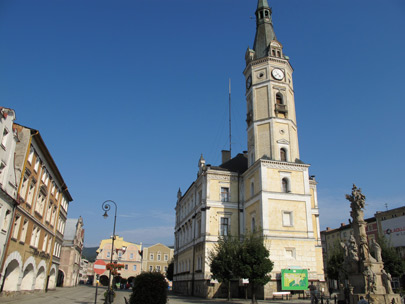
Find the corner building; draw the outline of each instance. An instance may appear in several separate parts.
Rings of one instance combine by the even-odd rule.
[[[182,293],[208,297],[220,296],[219,284],[211,282],[208,256],[219,236],[230,234],[237,237],[255,229],[262,229],[265,239],[265,246],[270,250],[270,258],[274,263],[271,280],[262,291],[261,298],[270,298],[273,291],[281,291],[281,269],[299,268],[308,270],[308,279],[321,288],[325,285],[320,232],[316,182],[313,176],[309,175],[309,165],[300,160],[293,83],[293,69],[280,41],[276,38],[271,17],[272,11],[266,0],[259,0],[256,12],[256,32],[253,49],[248,49],[245,55],[246,67],[243,73],[246,79],[247,125],[248,151],[231,159],[229,151],[223,151],[222,165],[216,167],[206,165],[202,155],[199,162],[199,172],[197,178],[183,196],[179,189],[176,208],[175,249],[175,267],[174,290]]]

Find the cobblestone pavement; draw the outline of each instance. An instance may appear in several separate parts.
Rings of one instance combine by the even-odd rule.
[[[52,304],[56,303],[61,304],[95,304],[95,294],[96,288],[92,286],[78,286],[70,288],[69,287],[61,288],[44,293],[40,292],[27,294],[21,294],[13,296],[0,296],[0,303],[15,304]],[[229,302],[223,299],[205,299],[194,297],[186,297],[177,295],[169,294],[168,304],[203,304],[207,303],[218,304],[250,304],[250,300],[234,299]],[[287,304],[310,304],[310,300],[294,299],[290,300],[258,300],[258,303]],[[129,300],[131,291],[122,290],[118,290],[117,295],[113,304],[125,304],[124,296]],[[97,304],[104,304],[104,293],[106,290],[105,286],[97,289]]]

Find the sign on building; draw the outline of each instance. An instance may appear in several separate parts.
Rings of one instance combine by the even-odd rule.
[[[384,233],[384,236],[388,239],[386,240],[390,240],[390,244],[394,247],[400,247],[405,246],[405,216],[402,216],[398,217],[381,221],[381,226]]]
[[[281,289],[284,290],[307,290],[308,288],[308,273],[307,269],[282,269],[281,272]]]

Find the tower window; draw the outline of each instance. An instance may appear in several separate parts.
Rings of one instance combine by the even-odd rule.
[[[287,178],[283,178],[282,181],[282,192],[286,193],[290,192],[289,189],[289,182]]]
[[[269,15],[269,13],[266,9],[265,14],[265,16],[268,17]]]
[[[282,94],[278,93],[276,95],[276,104],[283,104],[283,99]]]
[[[286,150],[283,148],[281,148],[280,151],[280,160],[286,162],[287,160]]]
[[[272,50],[272,54],[275,58],[276,54],[275,50]]]
[[[263,11],[261,11],[260,14],[260,19],[263,19]]]
[[[277,57],[281,57],[281,55],[280,51],[277,51]]]

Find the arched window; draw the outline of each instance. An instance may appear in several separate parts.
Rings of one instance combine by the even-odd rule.
[[[287,178],[283,178],[282,181],[282,192],[288,193],[289,191],[288,179]]]
[[[281,55],[280,51],[277,51],[277,57],[281,57]]]
[[[286,150],[285,148],[281,148],[280,151],[280,160],[286,162],[287,160],[287,155]]]
[[[260,14],[260,19],[263,19],[263,11],[261,11]]]
[[[277,93],[276,96],[276,104],[283,104],[283,97],[281,93]]]
[[[266,10],[265,13],[265,17],[268,17],[269,15],[269,11]]]
[[[272,50],[272,54],[275,58],[276,54],[275,50]]]

